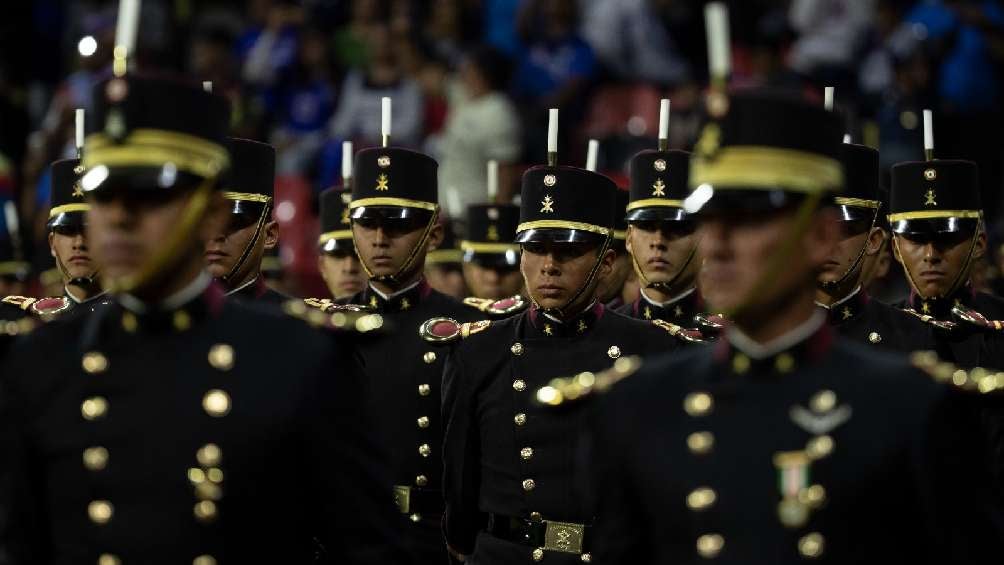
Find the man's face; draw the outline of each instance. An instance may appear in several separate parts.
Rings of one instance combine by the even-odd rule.
[[[337,299],[351,296],[363,290],[366,284],[366,277],[357,257],[351,250],[343,250],[332,253],[323,253],[319,255],[319,269],[326,284],[333,297]]]
[[[882,241],[882,233],[880,229],[871,227],[871,220],[839,221],[841,238],[834,248],[832,253],[826,260],[822,266],[818,279],[820,283],[836,282],[846,275],[860,256],[861,260],[856,267],[860,270],[863,266],[865,257],[875,255],[878,251]]]
[[[50,253],[64,268],[70,280],[82,278],[92,278],[97,270],[91,257],[83,227],[55,226],[49,234]]]
[[[835,214],[831,209],[819,212],[807,231],[799,240],[781,268],[771,274],[773,278],[754,296],[754,289],[766,276],[772,259],[790,237],[796,211],[788,210],[752,214],[737,212],[710,215],[701,219],[697,232],[703,264],[699,277],[699,285],[704,298],[714,312],[731,312],[741,307],[752,310],[773,304],[780,298],[815,278],[818,269],[830,254],[833,246],[839,237]]]
[[[916,286],[916,290],[925,298],[943,297],[949,293],[959,274],[965,266],[973,240],[973,232],[945,232],[941,233],[894,235],[894,250],[896,257],[904,266]],[[981,231],[976,237],[973,260],[981,258],[985,249],[986,241],[985,233]]]
[[[599,244],[591,243],[530,242],[522,244],[521,269],[527,290],[536,302],[544,309],[553,309],[579,306],[568,303],[585,284],[597,260]],[[597,278],[609,276],[614,258],[614,251],[606,250],[597,272]],[[595,278],[592,282],[594,288],[582,293],[580,300],[584,302],[592,300],[596,282]]]
[[[466,262],[463,266],[464,277],[473,295],[482,298],[500,299],[518,294],[522,286],[523,278],[518,267],[506,267],[488,266],[472,262]]]
[[[630,224],[628,234],[627,247],[634,256],[640,269],[650,283],[668,283],[679,276],[682,269],[686,268],[697,243],[694,223],[689,221],[637,221]]]
[[[354,219],[352,223],[353,238],[359,258],[369,267],[373,277],[397,275],[421,240],[428,219],[419,217],[405,219],[367,218]],[[442,237],[442,228],[436,225],[430,233],[426,247],[438,245]],[[421,265],[424,261],[425,249],[421,249],[414,265]]]
[[[246,214],[229,214],[228,224],[223,232],[215,235],[205,246],[205,254],[207,270],[213,277],[220,278],[230,274],[255,235],[259,218],[258,216]],[[265,223],[246,260],[230,278],[233,283],[241,283],[257,275],[265,250],[274,248],[278,241],[278,231],[277,222],[270,221]]]
[[[429,286],[437,291],[457,299],[463,299],[467,294],[467,287],[462,268],[456,264],[435,264],[426,267],[424,273]]]
[[[94,260],[102,266],[103,273],[113,279],[137,275],[150,259],[160,251],[165,242],[170,239],[181,222],[193,193],[175,191],[137,195],[125,190],[98,193],[90,197],[91,207],[88,213],[87,238]],[[189,243],[194,250],[202,246],[201,240]]]

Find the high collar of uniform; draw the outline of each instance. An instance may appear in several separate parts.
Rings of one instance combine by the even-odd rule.
[[[418,305],[423,300],[428,297],[432,290],[423,277],[409,286],[389,295],[381,292],[370,284],[364,292],[363,304],[381,313],[408,311]]]
[[[668,301],[660,303],[653,300],[645,294],[644,289],[640,292],[639,297],[634,304],[634,310],[637,317],[648,320],[657,319],[665,320],[684,327],[692,327],[694,323],[694,317],[703,310],[703,300],[696,287],[688,290],[672,298]]]
[[[822,357],[831,347],[833,339],[832,331],[823,312],[816,311],[804,322],[787,333],[765,344],[758,343],[733,326],[729,328],[726,339],[719,340],[715,347],[715,359],[719,363],[727,366],[729,373],[737,375],[783,375],[796,370],[800,365],[807,364]]]
[[[931,316],[938,320],[950,320],[952,308],[958,306],[971,306],[975,293],[971,284],[966,284],[950,296],[939,298],[930,298],[926,299],[919,296],[915,291],[911,291],[909,299],[909,307],[918,313]]]
[[[816,304],[822,308],[827,314],[828,320],[831,325],[839,325],[848,321],[852,320],[861,315],[870,299],[866,292],[859,285],[850,294],[828,306],[818,302]]]
[[[534,305],[529,311],[530,333],[538,337],[568,337],[586,334],[604,315],[605,307],[601,303],[595,302],[580,313],[563,320],[545,313]]]
[[[263,277],[259,275],[239,287],[228,292],[226,292],[226,296],[231,296],[249,299],[258,299],[267,292],[268,288],[264,281]]]
[[[75,305],[86,305],[104,298],[107,296],[107,292],[102,292],[88,298],[81,300],[70,291],[69,288],[64,286],[64,297]]]
[[[223,306],[224,292],[221,286],[204,273],[187,286],[158,304],[146,303],[131,295],[121,295],[117,299],[122,308],[121,321],[122,328],[129,334],[140,330],[147,331],[169,331],[184,332],[202,320],[217,314]]]

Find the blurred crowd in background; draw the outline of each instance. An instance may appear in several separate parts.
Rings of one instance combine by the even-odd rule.
[[[521,170],[545,160],[547,108],[561,108],[560,163],[583,166],[588,138],[600,140],[599,170],[626,185],[626,162],[635,151],[655,146],[659,98],[672,100],[671,146],[689,150],[698,128],[707,79],[703,3],[696,0],[144,0],[138,45],[139,70],[185,73],[231,99],[233,135],[269,142],[278,149],[276,214],[283,225],[282,264],[293,274],[292,291],[304,290],[315,264],[311,246],[316,243],[315,194],[340,181],[341,141],[354,140],[356,149],[380,144],[380,97],[393,97],[393,144],[427,151],[440,162],[440,202],[448,216],[460,220],[467,205],[489,200],[510,201],[518,194]],[[978,272],[983,285],[998,285],[1004,229],[1000,217],[1004,156],[1004,2],[993,0],[744,0],[729,2],[733,45],[733,88],[766,84],[798,89],[822,101],[823,86],[836,86],[836,105],[848,115],[851,139],[880,149],[883,166],[923,158],[921,109],[935,110],[936,155],[978,161],[993,253]],[[21,252],[41,274],[51,267],[44,227],[48,209],[48,164],[73,154],[73,109],[89,107],[91,85],[109,74],[117,1],[37,0],[11,3],[0,28],[0,199],[16,201],[21,221]],[[488,159],[501,162],[499,192],[488,195],[485,170]],[[10,246],[6,218],[0,218],[0,246]],[[890,279],[888,293],[905,287]]]

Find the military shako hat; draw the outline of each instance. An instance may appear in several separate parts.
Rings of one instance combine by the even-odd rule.
[[[840,158],[845,181],[844,190],[833,199],[840,210],[842,220],[847,221],[873,220],[881,204],[879,189],[880,178],[879,155],[878,150],[862,145],[844,142],[841,146]]]
[[[320,193],[320,231],[319,244],[323,253],[334,253],[340,251],[352,252],[354,248],[352,239],[351,222],[349,216],[349,205],[351,201],[351,191],[343,187],[332,187]]]
[[[512,204],[476,204],[468,207],[467,216],[467,236],[460,244],[464,261],[486,266],[515,267],[519,264],[520,250],[519,245],[514,243],[520,218],[520,208]]]
[[[731,95],[704,126],[691,161],[689,185],[692,191],[685,204],[685,210],[705,212],[716,210],[742,211],[749,213],[784,208],[802,201],[806,195],[827,194],[841,192],[844,182],[839,152],[845,124],[839,115],[791,94],[757,90]]]
[[[892,231],[900,234],[954,232],[967,232],[975,230],[982,215],[982,207],[979,190],[978,167],[974,162],[963,160],[946,160],[937,159],[929,161],[905,162],[894,165],[891,171],[891,185],[888,220]]]
[[[230,159],[226,138],[229,125],[229,104],[224,97],[207,92],[197,85],[177,80],[136,75],[110,78],[99,83],[93,89],[93,109],[87,122],[87,133],[83,150],[83,164],[86,171],[80,185],[85,193],[112,189],[143,190],[166,190],[191,187],[211,178],[219,178],[229,169]]]
[[[231,161],[231,168],[224,182],[223,196],[231,203],[231,213],[249,217],[257,220],[265,210],[273,206],[275,174],[275,150],[271,145],[251,140],[238,138],[228,138],[228,145]]]
[[[438,163],[432,158],[422,153],[398,147],[381,147],[361,150],[356,155],[354,160],[352,186],[351,219],[372,218],[397,219],[420,218],[427,221],[437,208],[437,177]]]
[[[649,221],[684,220],[683,201],[689,193],[688,186],[691,153],[685,151],[673,150],[664,151],[646,150],[633,155],[629,165],[630,184],[629,188],[630,196],[626,214],[627,221]]]
[[[522,178],[520,217],[516,240],[520,243],[539,241],[571,242],[588,241],[602,241],[606,238],[612,236],[616,203],[616,184],[606,176],[579,168],[564,166],[536,166],[526,171]]]
[[[64,159],[53,162],[51,166],[51,173],[50,208],[47,226],[50,230],[57,227],[78,228],[84,227],[86,211],[90,208],[84,198],[84,193],[79,182],[83,169],[78,159]]]

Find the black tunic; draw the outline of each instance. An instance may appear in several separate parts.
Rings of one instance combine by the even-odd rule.
[[[6,543],[14,564],[63,564],[100,563],[190,564],[199,556],[212,556],[196,563],[313,563],[316,537],[334,563],[400,563],[408,558],[398,544],[394,511],[379,479],[386,472],[367,433],[368,415],[356,403],[358,395],[333,336],[314,331],[300,320],[223,301],[222,291],[212,284],[202,295],[175,310],[137,314],[116,302],[88,315],[83,309],[41,327],[17,345],[0,372],[1,487],[0,548]]]
[[[403,504],[400,520],[404,525],[407,543],[411,546],[418,563],[445,563],[447,556],[440,529],[442,510],[442,424],[439,417],[443,366],[446,352],[423,341],[418,333],[421,324],[432,317],[448,317],[463,322],[481,317],[479,312],[431,288],[424,280],[411,289],[386,299],[369,287],[365,291],[339,302],[366,305],[382,315],[389,333],[374,337],[365,336],[354,341],[357,367],[368,387],[367,397],[370,412],[377,417],[382,446],[388,451],[392,476],[385,486],[388,500],[393,492],[399,502],[404,502],[400,490],[409,489],[407,513]]]
[[[249,302],[259,302],[279,306],[291,300],[292,298],[267,286],[263,278],[259,276],[250,284],[238,290],[228,294],[228,297],[237,300]]]
[[[712,562],[749,565],[815,562],[840,564],[935,563],[1000,563],[1002,533],[991,522],[989,479],[979,462],[979,434],[972,432],[979,394],[959,391],[938,383],[900,358],[836,337],[827,325],[790,349],[761,360],[752,359],[722,340],[713,348],[689,349],[680,354],[647,361],[639,372],[616,385],[603,399],[592,427],[590,468],[596,469],[592,490],[598,498],[597,563],[682,564]]]
[[[488,532],[490,516],[494,523],[504,523],[513,518],[529,520],[537,513],[540,519],[588,525],[592,523],[592,508],[575,492],[577,436],[584,421],[585,406],[557,414],[534,408],[534,392],[554,378],[607,368],[621,355],[649,355],[677,348],[678,341],[662,329],[595,306],[579,317],[560,324],[532,309],[505,320],[495,321],[455,346],[448,359],[444,377],[444,481],[447,506],[444,527],[447,542],[457,551],[470,556],[471,563],[512,565],[533,562],[534,546],[513,542]],[[581,563],[581,555],[547,551],[545,563]]]
[[[643,294],[639,293],[639,298],[630,304],[626,304],[617,309],[617,312],[633,318],[647,320],[660,319],[687,328],[693,328],[697,325],[693,317],[704,312],[704,302],[699,290],[693,289],[689,294],[675,301],[663,304],[656,303],[647,299]]]
[[[967,324],[959,324],[953,331],[934,331],[936,350],[941,358],[964,368],[983,367],[997,369],[1004,369],[1004,340],[980,328]],[[951,315],[951,309],[956,306],[962,306],[975,310],[990,320],[1004,320],[1004,300],[982,292],[975,292],[967,285],[949,297],[936,300],[925,300],[913,293],[898,307],[911,309],[919,314],[932,316],[936,320],[955,321]]]
[[[873,299],[860,288],[849,296],[829,307],[823,307],[827,312],[829,322],[838,334],[855,342],[873,345],[883,349],[905,353],[924,350],[933,350],[936,346],[933,334],[933,327],[916,317]]]

